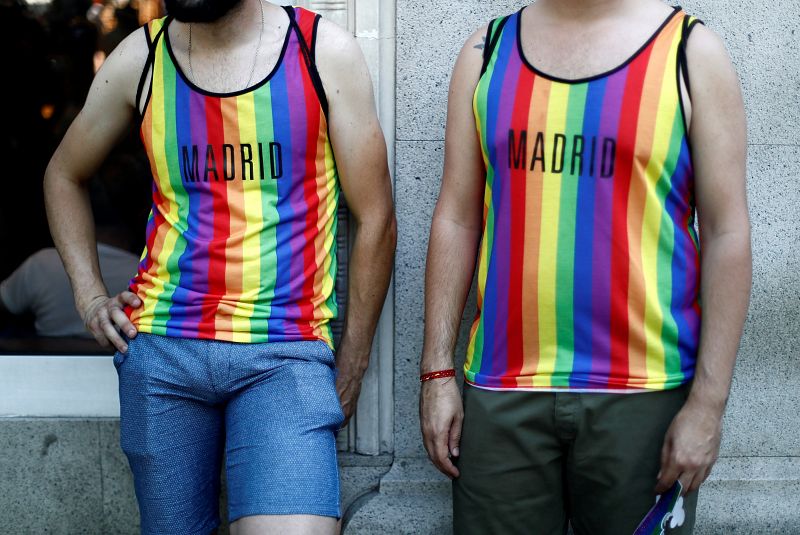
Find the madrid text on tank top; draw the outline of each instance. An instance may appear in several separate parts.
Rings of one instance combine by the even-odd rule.
[[[148,220],[146,247],[130,289],[144,302],[142,307],[127,310],[132,322],[142,332],[171,336],[242,342],[321,340],[333,345],[329,322],[338,313],[334,288],[337,267],[335,242],[339,181],[328,134],[325,97],[314,62],[314,42],[319,16],[302,8],[285,8],[291,20],[277,65],[265,79],[242,91],[225,94],[211,93],[193,85],[176,63],[166,31],[170,18],[153,21],[147,29],[151,49],[152,79],[142,118],[141,133],[154,176],[152,209]]]
[[[694,176],[680,89],[680,72],[685,72],[685,39],[696,20],[676,8],[647,42],[628,61],[608,72],[581,80],[562,80],[539,71],[523,57],[520,35],[521,11],[490,23],[483,71],[474,95],[474,111],[486,169],[483,230],[478,267],[478,315],[473,324],[465,366],[465,379],[475,386],[492,389],[524,389],[614,392],[672,389],[693,378],[700,328],[699,283],[699,244],[694,228]]]

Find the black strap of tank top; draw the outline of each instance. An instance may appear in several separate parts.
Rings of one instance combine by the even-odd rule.
[[[682,26],[681,39],[678,46],[678,60],[688,96],[691,97],[691,92],[686,49],[688,38],[693,28],[698,24],[704,24],[700,19],[695,19],[690,22],[690,18],[687,14],[682,21]]]
[[[290,21],[290,31],[295,31],[297,36],[302,55],[306,63],[311,80],[316,92],[326,118],[328,115],[328,101],[324,89],[321,78],[315,63],[315,56],[314,52],[315,44],[313,41],[316,35],[317,29],[321,16],[316,14],[314,22],[311,47],[307,43],[304,35],[297,22],[294,8],[291,6],[284,6]]]
[[[482,69],[480,73],[481,77],[486,71],[494,51],[499,41],[502,30],[508,19],[508,17],[504,17],[499,19],[493,19],[488,26],[484,44]]]
[[[140,114],[142,115],[147,105],[147,101],[140,111],[139,106],[147,75],[154,61],[155,52],[158,41],[171,19],[168,16],[153,39],[151,39],[148,25],[143,26],[149,49],[148,54],[138,85],[136,94],[135,105]],[[149,99],[149,93],[146,99]]]

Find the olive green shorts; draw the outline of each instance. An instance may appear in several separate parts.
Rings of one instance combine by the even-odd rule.
[[[684,404],[689,389],[688,385],[674,390],[629,394],[510,391],[491,391],[465,385],[464,394],[465,419],[457,464],[461,474],[453,483],[454,531],[456,535],[563,535],[571,523],[574,535],[631,535],[656,500],[654,490],[664,436],[674,416]],[[671,534],[690,535],[694,525],[697,492],[685,497],[686,519],[682,527],[672,530]]]

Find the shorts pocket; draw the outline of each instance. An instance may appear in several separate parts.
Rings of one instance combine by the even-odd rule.
[[[342,427],[343,422],[344,424],[345,417],[338,394],[336,390],[336,384],[339,372],[335,362],[335,353],[328,344],[320,340],[319,342],[326,357],[326,361],[330,366],[333,371],[333,394],[336,402],[335,405],[338,410],[337,421],[335,425],[335,431],[338,435],[338,432]]]
[[[123,332],[121,335],[128,347],[128,351],[124,353],[117,351],[115,353],[112,361],[116,369],[119,370],[122,365],[127,359],[131,354],[135,340],[138,338],[138,335],[132,339],[128,338]]]
[[[116,351],[113,357],[112,361],[116,369],[119,370],[120,367],[124,361],[126,357],[127,356],[119,351]]]
[[[335,362],[335,353],[327,343],[321,340],[315,342],[319,348],[320,352],[320,356],[323,362],[328,362],[332,367]]]

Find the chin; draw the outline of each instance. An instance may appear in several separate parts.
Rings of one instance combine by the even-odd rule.
[[[217,21],[229,12],[243,0],[164,0],[167,13],[179,21],[187,23],[209,23]]]

